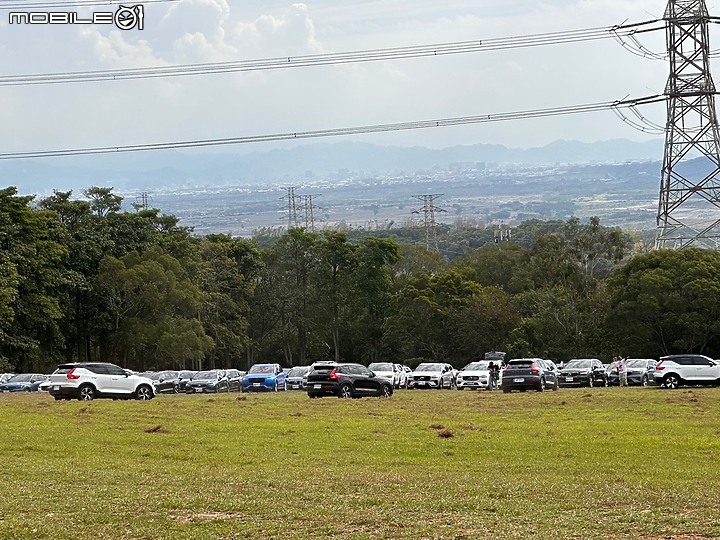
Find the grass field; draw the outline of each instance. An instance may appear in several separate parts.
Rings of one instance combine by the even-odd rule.
[[[55,402],[46,394],[0,395],[0,539],[75,539],[386,538],[693,539],[720,537],[720,389],[607,388],[516,394],[438,391],[400,391],[391,399],[340,400],[335,398],[311,400],[303,393],[201,396],[161,396],[149,402],[100,400],[92,402]]]

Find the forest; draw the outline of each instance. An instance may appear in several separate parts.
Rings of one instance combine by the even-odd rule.
[[[217,234],[200,236],[159,210],[140,207],[125,212],[122,198],[106,187],[89,187],[78,197],[59,191],[44,199],[19,195],[15,187],[0,189],[0,372],[50,372],[58,363],[74,361],[108,361],[135,370],[245,368],[256,362],[278,362],[287,367],[325,359],[366,363],[385,360],[413,365],[426,360],[449,362],[458,368],[492,350],[503,350],[512,357],[535,356],[561,361],[591,357],[606,360],[618,354],[647,359],[685,351],[720,357],[720,254],[706,249],[652,250],[636,235],[601,225],[600,220],[527,221],[515,226],[511,239],[495,242],[497,227],[467,221],[437,230],[439,251],[426,249],[426,231],[420,227],[382,231],[297,229],[258,232],[256,238],[246,239]]]

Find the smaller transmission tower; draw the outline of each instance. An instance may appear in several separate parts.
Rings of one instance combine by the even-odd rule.
[[[280,199],[283,200],[287,200],[287,222],[288,230],[294,227],[298,227],[297,205],[297,201],[298,195],[295,194],[295,186],[290,186],[285,188],[288,194]]]
[[[507,225],[503,223],[498,225],[498,229],[495,231],[494,238],[494,242],[497,246],[503,242],[510,242],[512,239],[512,229]]]
[[[413,210],[412,213],[417,214],[423,214],[424,220],[424,225],[426,236],[426,249],[439,252],[439,247],[438,245],[435,214],[447,211],[435,205],[434,201],[441,197],[443,194],[429,194],[427,195],[417,195],[412,197],[423,202],[423,206],[419,209]]]
[[[304,212],[305,228],[311,232],[315,232],[315,225],[314,210],[320,208],[313,203],[313,198],[320,195],[309,195],[302,195]]]
[[[136,197],[136,202],[133,206],[138,209],[144,210],[148,209],[151,202],[152,202],[152,198],[146,190]]]

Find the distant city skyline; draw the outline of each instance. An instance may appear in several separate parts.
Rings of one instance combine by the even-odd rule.
[[[10,87],[0,87],[0,152],[151,143],[250,135],[507,112],[590,103],[662,93],[668,73],[665,62],[638,58],[611,39],[593,42],[426,58],[245,73],[205,75],[159,79]],[[144,5],[144,30],[121,31],[110,25],[8,25],[8,10],[0,10],[0,75],[115,69],[190,63],[231,61],[504,37],[601,27],[662,17],[666,2],[645,0],[630,3],[617,0],[480,1],[376,0],[285,2],[275,1],[184,0]],[[379,144],[440,148],[460,144],[495,143],[517,148],[540,146],[562,138],[590,142],[620,137],[640,141],[658,137],[639,133],[609,111],[573,116],[338,138],[329,141],[357,140]],[[224,147],[222,151],[250,152],[294,145],[291,143]],[[662,51],[665,36],[660,32],[642,39],[649,48]],[[642,111],[655,122],[664,123],[664,107],[658,106]]]

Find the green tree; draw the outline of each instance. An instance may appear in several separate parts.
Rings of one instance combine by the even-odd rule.
[[[391,266],[399,261],[399,246],[394,240],[374,238],[366,238],[359,243],[356,253],[356,266],[352,278],[353,298],[351,307],[353,320],[352,333],[354,337],[355,356],[369,362],[377,362],[383,351],[383,328],[386,317],[390,314],[390,306],[392,295],[392,281]]]
[[[106,257],[101,263],[95,286],[96,296],[107,308],[110,317],[102,329],[100,347],[104,352],[103,357],[112,359],[125,365],[145,369],[185,368],[191,366],[202,369],[202,359],[214,348],[214,342],[205,332],[197,316],[201,307],[201,293],[185,273],[179,261],[157,247],[143,253],[132,252],[121,259]],[[174,340],[179,344],[169,349],[162,345]]]
[[[18,196],[15,187],[0,190],[0,263],[4,270],[0,285],[4,299],[4,314],[0,328],[0,356],[4,357],[18,370],[46,369],[51,362],[56,348],[63,346],[63,338],[57,322],[64,316],[53,291],[67,279],[61,263],[66,252],[65,247],[57,241],[57,223],[52,212],[31,208],[32,196]]]
[[[89,203],[92,211],[99,217],[104,217],[110,214],[119,212],[123,201],[122,197],[116,195],[112,193],[113,188],[93,186],[83,190],[83,194],[91,201]]]
[[[317,262],[313,274],[317,296],[319,328],[326,328],[330,331],[332,339],[334,360],[339,362],[341,358],[341,333],[348,328],[349,305],[354,292],[351,289],[351,277],[356,265],[356,260],[355,256],[356,246],[348,242],[347,235],[342,232],[329,231],[324,233],[317,246]]]
[[[660,250],[635,257],[624,266],[617,269],[609,279],[611,306],[608,323],[617,337],[618,346],[627,353],[652,357],[667,354],[694,352],[717,356],[720,352],[720,252],[697,249],[677,250]]]

